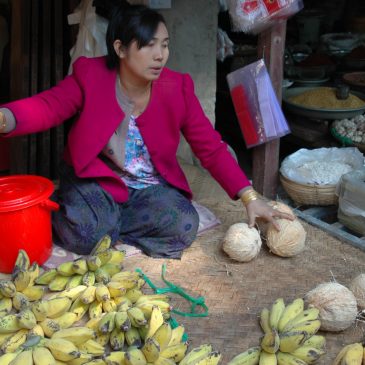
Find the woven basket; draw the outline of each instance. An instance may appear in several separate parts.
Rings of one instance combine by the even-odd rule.
[[[338,204],[338,198],[335,193],[336,185],[327,185],[305,184],[301,184],[288,179],[282,175],[280,175],[280,180],[284,189],[294,202],[298,205],[334,205]]]

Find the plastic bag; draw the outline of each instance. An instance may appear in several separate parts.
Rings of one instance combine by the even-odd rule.
[[[290,133],[290,130],[279,103],[273,88],[270,78],[263,60],[262,59],[237,70],[227,75],[228,82],[232,99],[238,120],[247,148],[262,144]]]
[[[302,0],[228,0],[228,5],[233,31],[239,31],[256,34],[271,26],[279,20],[286,19],[300,11],[303,7],[303,4]]]
[[[221,62],[223,62],[224,61],[226,57],[231,56],[234,54],[233,49],[234,44],[233,43],[228,36],[227,33],[220,28],[218,28],[217,35],[217,60]]]
[[[361,168],[364,163],[364,157],[358,149],[354,147],[340,148],[335,147],[331,148],[321,148],[310,150],[302,148],[285,158],[282,163],[280,169],[280,173],[285,177],[292,181],[303,184],[334,185],[338,183],[341,177],[334,171],[326,171],[326,165],[329,169],[332,163],[339,163],[349,165],[354,170]],[[309,166],[316,167],[313,163],[317,163],[317,166],[323,168],[319,175],[318,172],[302,167]]]

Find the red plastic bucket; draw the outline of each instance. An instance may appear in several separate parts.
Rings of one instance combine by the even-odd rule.
[[[32,262],[36,261],[40,265],[44,263],[50,256],[52,249],[52,240],[51,211],[59,209],[58,204],[48,199],[54,191],[54,186],[52,182],[46,178],[32,175],[13,175],[13,176],[0,177],[0,272],[7,273],[11,273],[18,254],[19,249],[24,249]]]

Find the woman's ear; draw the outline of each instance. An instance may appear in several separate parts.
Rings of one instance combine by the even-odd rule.
[[[118,39],[114,41],[113,46],[115,51],[119,58],[123,58],[125,55],[124,48],[120,40]]]

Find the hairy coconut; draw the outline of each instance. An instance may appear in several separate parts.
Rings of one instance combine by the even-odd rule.
[[[349,328],[355,321],[357,314],[357,303],[354,294],[346,287],[336,282],[322,283],[306,294],[305,299],[308,306],[314,306],[320,311],[319,318],[321,321],[321,330],[337,332]]]
[[[280,231],[277,230],[271,222],[269,225],[267,231],[267,238],[266,242],[271,252],[279,256],[286,257],[291,257],[296,255],[303,251],[305,247],[306,233],[304,228],[298,219],[291,221],[287,219],[278,219],[276,221],[280,228]]]
[[[273,208],[273,209],[278,210],[281,212],[290,214],[294,216],[295,218],[295,215],[292,209],[287,205],[279,201],[271,201],[267,203]],[[256,220],[260,230],[260,234],[265,237],[267,236],[267,231],[269,224],[270,223],[260,217]]]
[[[358,276],[353,279],[349,286],[349,288],[352,292],[356,298],[358,307],[362,310],[365,309],[365,274],[359,274]]]
[[[250,261],[257,256],[260,250],[262,243],[261,238],[258,232],[255,228],[249,228],[246,223],[237,223],[230,226],[227,231],[223,240],[223,250],[233,259],[237,261],[244,262]]]

